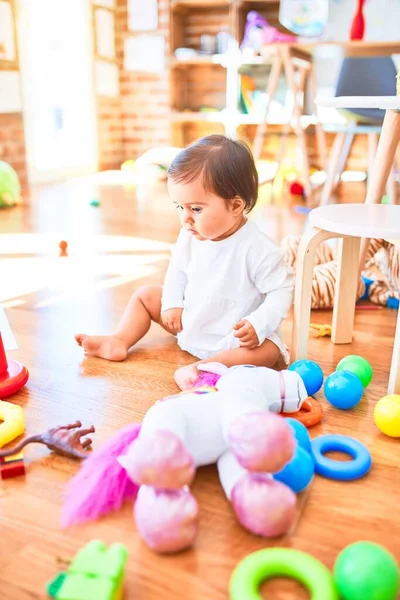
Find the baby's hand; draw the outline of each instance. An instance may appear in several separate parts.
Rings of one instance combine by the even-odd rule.
[[[253,326],[246,320],[242,320],[233,327],[234,331],[234,336],[238,338],[240,343],[240,347],[245,347],[251,349],[255,348],[259,346],[259,340],[256,332]]]
[[[181,317],[183,310],[182,308],[173,308],[163,312],[161,315],[161,320],[163,325],[170,333],[175,334],[179,333],[182,329]]]

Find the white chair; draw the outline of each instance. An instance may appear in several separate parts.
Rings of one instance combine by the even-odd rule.
[[[304,235],[299,246],[296,262],[296,278],[292,348],[292,361],[307,357],[311,304],[312,279],[316,248],[321,242],[331,238],[340,238],[339,250],[337,259],[338,265],[332,322],[332,342],[336,344],[344,344],[352,342],[358,277],[359,273],[360,243],[362,238],[378,238],[390,241],[400,240],[400,206],[375,204],[341,204],[319,207],[309,213],[309,222],[312,227],[309,233]],[[388,393],[400,393],[400,316],[398,316],[388,389]]]
[[[359,111],[373,111],[379,109],[386,111],[383,122],[381,133],[382,143],[380,140],[377,148],[381,147],[380,153],[376,149],[376,138],[380,128],[369,126],[352,125],[349,132],[340,132],[337,136],[331,152],[326,182],[322,191],[320,205],[324,205],[329,202],[331,193],[340,175],[340,168],[341,156],[347,135],[357,132],[368,134],[369,147],[368,190],[367,200],[373,197],[372,202],[380,203],[385,190],[386,184],[389,198],[391,203],[395,203],[395,197],[394,166],[396,150],[400,137],[400,97],[394,96],[365,96],[340,96],[332,98],[316,99],[317,106],[341,109],[355,109]],[[379,172],[374,174],[375,163]],[[378,189],[375,185],[379,179]],[[400,164],[400,155],[397,160]],[[380,183],[383,177],[384,183]],[[387,148],[390,154],[386,153]],[[352,130],[357,127],[356,131]],[[377,194],[379,190],[379,198]]]

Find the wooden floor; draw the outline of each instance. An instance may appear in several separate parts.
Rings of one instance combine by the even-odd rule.
[[[90,179],[36,190],[30,207],[0,212],[0,296],[20,347],[8,355],[22,361],[30,369],[30,381],[12,400],[25,408],[27,434],[79,419],[96,426],[95,447],[128,422],[140,420],[154,401],[176,390],[172,376],[177,366],[190,362],[190,356],[177,349],[174,339],[155,326],[124,363],[110,363],[97,358],[85,358],[73,338],[74,332],[110,332],[132,292],[143,283],[161,283],[167,263],[169,246],[178,232],[178,221],[163,186],[138,190],[116,186],[100,186]],[[399,442],[378,433],[372,418],[373,406],[386,390],[397,311],[386,310],[357,312],[354,344],[334,347],[327,338],[311,340],[309,356],[319,362],[327,376],[342,356],[358,352],[373,363],[374,379],[357,409],[345,412],[330,408],[319,393],[326,413],[322,425],[312,430],[312,436],[333,431],[351,435],[368,445],[373,457],[372,471],[366,478],[354,483],[338,483],[317,476],[305,498],[294,535],[270,543],[241,529],[223,495],[214,466],[199,470],[193,489],[201,510],[200,532],[195,548],[176,556],[162,557],[153,554],[139,538],[133,522],[131,505],[103,520],[64,532],[58,524],[63,491],[71,476],[77,472],[80,463],[49,453],[46,448],[31,446],[26,450],[27,477],[0,482],[0,600],[44,599],[44,585],[59,569],[59,562],[70,558],[88,540],[98,537],[107,543],[124,542],[129,549],[125,599],[133,600],[227,600],[228,582],[235,566],[245,555],[272,544],[307,550],[331,568],[340,549],[360,538],[382,543],[400,559],[400,521],[398,516],[400,469]],[[274,238],[303,231],[305,216],[289,206],[259,205],[255,219]],[[277,580],[264,585],[265,596],[279,600],[308,598],[307,592],[294,583]],[[58,257],[58,243],[62,239],[69,241],[69,258]],[[330,312],[314,314],[314,321],[330,322]],[[357,183],[350,197],[362,199],[363,185]],[[99,209],[88,205],[94,197],[102,200]],[[285,325],[286,338],[290,339],[290,322]]]

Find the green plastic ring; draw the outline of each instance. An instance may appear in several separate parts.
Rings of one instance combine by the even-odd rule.
[[[230,600],[262,600],[259,590],[260,585],[267,579],[283,576],[298,580],[308,589],[311,595],[311,600],[338,600],[338,594],[331,574],[327,567],[311,556],[298,550],[281,548],[272,548],[258,551],[249,555],[236,566],[230,581]]]

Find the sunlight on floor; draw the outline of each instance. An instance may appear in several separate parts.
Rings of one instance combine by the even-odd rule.
[[[68,245],[68,256],[61,257],[58,245],[60,240],[54,236],[31,234],[0,235],[0,280],[2,284],[0,292],[0,301],[14,307],[23,305],[25,296],[37,292],[42,292],[42,297],[36,306],[43,307],[128,283],[152,275],[163,268],[169,257],[170,245],[164,242],[125,236],[92,236],[89,243],[80,236],[75,238],[72,235]]]

